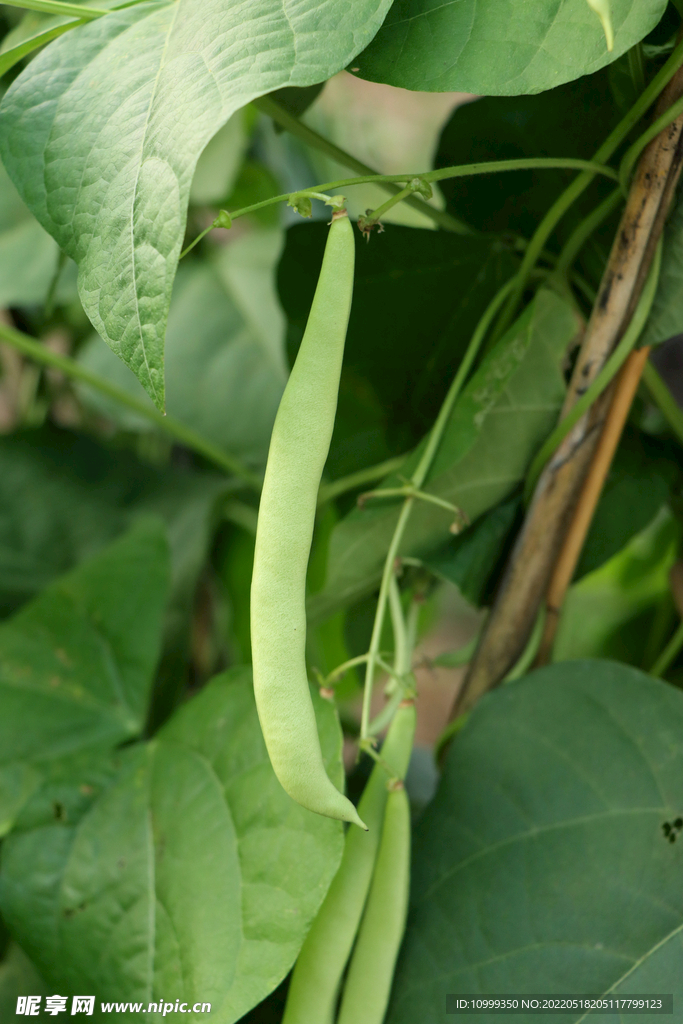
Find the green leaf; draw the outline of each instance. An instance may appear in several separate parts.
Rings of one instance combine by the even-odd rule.
[[[1,164],[0,166],[0,307],[43,303],[57,268],[58,246],[28,210]]]
[[[146,3],[112,13],[54,41],[25,70],[7,91],[0,109],[0,154],[29,208],[79,267],[79,289],[83,306],[98,332],[135,373],[160,409],[164,404],[163,345],[171,290],[184,233],[189,191],[197,159],[211,138],[236,110],[258,96],[283,86],[307,86],[325,80],[343,68],[375,34],[389,6],[389,0],[360,0],[351,6],[340,0],[307,0],[286,11],[279,0],[259,0],[246,6],[223,0],[183,0],[177,3]]]
[[[675,458],[647,435],[633,430],[627,430],[621,441],[608,475],[577,566],[575,578],[579,578],[597,569],[625,546],[631,538],[645,529],[661,509],[679,478]]]
[[[181,604],[193,589],[208,548],[211,516],[217,497],[231,490],[222,476],[148,466],[121,449],[108,449],[81,435],[54,428],[42,428],[0,438],[0,612],[4,616],[38,593],[55,578],[95,553],[143,516],[158,515],[166,524],[171,552],[172,578],[171,582],[172,604]]]
[[[537,93],[598,70],[615,60],[651,31],[664,13],[667,0],[612,0],[612,19],[615,33],[614,50],[608,52],[602,26],[585,0],[538,0],[531,6],[524,0],[499,0],[494,4],[480,4],[475,0],[438,4],[426,0],[396,0],[374,42],[353,61],[361,78],[409,89],[440,92],[455,90],[487,95],[511,95]]]
[[[657,641],[663,647],[662,626],[666,631],[667,619],[661,620],[661,610],[667,612],[670,605],[669,571],[677,558],[681,540],[681,525],[665,507],[647,527],[633,537],[625,547],[599,568],[585,576],[570,588],[564,604],[555,642],[553,656],[556,661],[579,657],[613,658],[639,666],[651,664],[657,652]],[[648,644],[644,653],[644,637]]]
[[[274,290],[273,266],[280,249],[280,232],[265,232],[239,239],[209,264],[198,262],[181,268],[177,278],[166,337],[166,374],[167,412],[254,467],[265,465],[272,426],[286,379],[283,354],[284,322]],[[78,357],[87,368],[116,383],[138,398],[147,398],[134,374],[95,336]],[[91,389],[79,388],[87,404],[124,428],[147,433],[156,429],[147,419],[126,410]]]
[[[11,943],[3,959],[0,963],[0,1019],[9,1020],[16,1015],[18,997],[29,995],[48,995],[49,991],[44,981],[39,975],[30,960],[16,943]]]
[[[669,843],[661,826],[683,814],[683,699],[679,691],[620,664],[585,661],[546,668],[485,696],[451,746],[437,796],[416,827],[413,862],[412,908],[386,1024],[441,1024],[446,993],[584,992],[593,994],[674,993],[674,1006],[683,998],[680,965],[683,954],[683,839]],[[588,1019],[607,1024],[617,1018],[594,1013]],[[485,1020],[501,1024],[510,1018],[492,1012]],[[627,1020],[643,1024],[652,1017],[638,1013]],[[578,1012],[563,1019],[577,1022],[585,1018]],[[532,1015],[522,1014],[516,1019],[531,1024]]]
[[[343,835],[340,824],[302,809],[284,793],[268,762],[255,709],[250,671],[238,669],[216,679],[178,713],[151,743],[127,753],[123,769],[116,780],[74,826],[36,822],[8,838],[3,862],[2,905],[8,924],[51,982],[69,990],[95,992],[99,999],[209,1001],[216,1024],[232,1024],[276,987],[290,968],[341,858]],[[315,696],[322,746],[330,774],[341,783],[341,735],[333,706]],[[161,1014],[147,1013],[139,1020],[161,1020]],[[188,1014],[186,1021],[201,1021],[201,1015]]]
[[[325,472],[334,478],[402,453],[417,443],[431,425],[478,321],[495,292],[516,272],[517,261],[506,247],[487,240],[392,225],[366,243],[357,231],[353,306],[347,335],[337,420]],[[293,361],[306,324],[324,249],[327,229],[324,224],[302,224],[289,228],[278,272],[278,289],[289,323],[289,357]],[[391,355],[387,357],[387,338],[391,338]]]
[[[168,582],[168,556],[165,532],[158,522],[148,520],[101,553],[49,586],[40,596],[0,626],[0,735],[1,765],[8,770],[10,795],[31,789],[31,779],[17,778],[16,762],[41,763],[90,746],[113,746],[138,734],[144,722],[150,685],[160,650],[161,629]]]
[[[569,157],[590,159],[619,119],[605,71],[533,96],[485,97],[458,106],[442,132],[435,162],[437,168],[473,162],[542,157]],[[576,175],[568,170],[531,170],[448,180],[440,183],[450,211],[483,232],[517,231],[529,238],[549,208]],[[612,189],[612,182],[597,179],[560,222],[557,237],[565,239],[576,223],[589,213]]]
[[[505,498],[523,478],[528,462],[557,419],[565,391],[561,367],[563,357],[579,326],[575,312],[556,294],[543,290],[480,366],[458,399],[424,489],[459,507],[471,522]],[[322,619],[341,606],[364,595],[378,583],[387,548],[399,514],[400,504],[395,501],[376,500],[346,516],[334,531],[330,545],[327,580],[324,590],[310,601],[310,615]],[[453,514],[426,502],[416,502],[400,553],[419,556],[441,546],[448,537]],[[420,455],[420,448],[403,465],[400,474],[408,479]],[[397,476],[383,482],[388,487],[401,485]]]
[[[443,579],[455,584],[466,599],[476,606],[487,604],[492,595],[491,579],[505,551],[521,506],[520,497],[516,495],[503,502],[484,515],[469,529],[424,558],[425,566]]]
[[[660,273],[656,295],[647,323],[639,342],[641,346],[656,346],[678,335],[683,333],[683,248],[683,204],[679,200],[664,230],[664,240]]]

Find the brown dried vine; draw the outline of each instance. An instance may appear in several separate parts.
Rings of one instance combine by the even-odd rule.
[[[568,434],[543,471],[512,552],[479,645],[453,709],[452,719],[470,709],[483,694],[501,682],[525,649],[582,496],[584,486],[605,429],[614,397],[633,375],[633,360],[629,360],[632,376],[623,371]],[[561,416],[565,416],[601,370],[630,322],[645,282],[681,170],[683,155],[683,114],[650,142],[641,156],[568,389]],[[683,70],[678,71],[661,95],[654,116],[659,116],[683,95]],[[612,457],[605,462],[603,451],[601,477],[596,476],[593,486],[599,493]],[[624,422],[613,440],[615,449]],[[585,526],[590,524],[591,508]],[[569,581],[576,561],[569,571]]]

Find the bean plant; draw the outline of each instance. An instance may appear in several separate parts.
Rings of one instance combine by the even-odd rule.
[[[551,1000],[569,1022],[683,1020],[683,384],[683,212],[678,181],[683,161],[683,2],[679,0],[353,0],[9,0],[0,14],[0,1016],[159,1022],[179,1012],[190,1024],[400,1024],[538,1019],[528,999]],[[423,716],[436,672],[448,701],[435,743]]]

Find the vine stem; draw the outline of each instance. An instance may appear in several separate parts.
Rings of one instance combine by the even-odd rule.
[[[255,106],[283,128],[312,148],[317,150],[359,174],[376,174],[374,169],[354,157],[306,125],[271,97],[267,95],[253,101]],[[405,199],[406,203],[434,222],[439,227],[457,234],[470,235],[478,233],[474,229],[446,212],[430,205],[421,198],[414,195]],[[388,182],[378,182],[386,191],[395,194],[399,191],[398,185]]]
[[[472,707],[484,692],[499,684],[523,650],[542,603],[606,421],[615,386],[614,382],[575,426],[544,469],[512,551],[478,648],[452,711],[452,719]],[[656,250],[680,174],[683,149],[683,115],[649,144],[641,156],[568,388],[563,412],[565,416],[600,372],[632,320]],[[683,95],[683,73],[680,68],[660,97],[655,117]],[[677,50],[683,58],[683,44]]]
[[[318,496],[318,503],[319,507],[350,491],[357,489],[367,484],[383,478],[397,471],[405,461],[406,456],[402,455],[387,460],[381,463],[360,470],[327,484],[321,485]]]
[[[533,460],[525,485],[525,501],[529,503],[544,467],[565,438],[606,388],[621,368],[636,343],[647,321],[656,294],[661,263],[662,244],[660,239],[646,284],[633,317],[623,336],[599,373],[567,414],[550,434]]]
[[[173,438],[204,457],[223,471],[239,478],[258,494],[261,489],[261,479],[236,457],[224,451],[194,430],[169,415],[165,415],[144,401],[136,398],[98,375],[91,372],[74,360],[51,351],[37,341],[5,324],[0,323],[0,339],[37,363],[57,369],[70,378],[82,382],[154,423]]]
[[[661,678],[670,666],[683,647],[683,621],[677,628],[674,634],[651,668],[649,674],[657,678]]]
[[[471,339],[464,357],[443,403],[422,455],[410,480],[415,489],[421,489],[441,441],[454,406],[494,318],[514,286],[515,278],[511,278],[496,294],[482,316]],[[383,568],[377,605],[366,666],[365,682],[361,722],[361,741],[369,737],[370,711],[377,657],[386,611],[386,606],[399,548],[416,499],[410,495],[404,502],[389,547]]]
[[[556,273],[564,277],[569,271],[580,250],[592,234],[607,217],[616,209],[623,199],[621,189],[616,189],[583,220],[572,233],[561,251],[555,267]]]
[[[425,172],[410,172],[390,175],[370,174],[323,183],[309,188],[274,196],[235,211],[221,211],[212,224],[201,232],[181,253],[181,259],[186,255],[214,228],[228,227],[237,219],[282,202],[288,202],[295,196],[311,196],[321,198],[315,194],[358,185],[372,183],[380,184],[408,182],[414,179],[431,182],[470,176],[533,169],[581,169],[593,176],[599,174],[616,181],[619,177],[614,169],[598,163],[570,158],[524,158],[515,160],[493,161],[447,167]],[[404,202],[414,195],[414,189],[404,189]],[[541,245],[538,255],[543,251]]]
[[[493,335],[494,339],[500,337],[512,321],[531,273],[553,231],[566,212],[593,181],[595,175],[590,171],[584,171],[563,192],[548,211],[530,241],[523,258],[517,277],[517,283]],[[669,58],[633,106],[610,134],[594,155],[594,161],[602,165],[609,159],[673,77],[683,61],[683,41],[678,44]]]

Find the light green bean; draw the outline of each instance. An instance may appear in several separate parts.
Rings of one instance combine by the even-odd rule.
[[[352,299],[354,264],[354,231],[344,210],[333,214],[320,275],[303,340],[278,411],[273,430],[259,511],[251,592],[251,631],[255,696],[261,727],[273,769],[286,792],[304,807],[321,814],[365,827],[352,803],[332,784],[324,765],[309,688],[305,660],[306,628],[305,601],[306,574],[313,532],[318,491],[334,425],[344,345]]]
[[[398,708],[381,751],[382,761],[374,767],[359,804],[359,812],[370,828],[367,834],[352,828],[347,833],[342,862],[301,949],[292,978],[282,1024],[331,1024],[340,983],[354,943],[369,890],[382,832],[382,824],[388,796],[386,763],[398,780],[405,777],[412,749],[415,727],[415,709],[412,701],[407,701]]]
[[[382,837],[366,907],[345,983],[337,1024],[383,1024],[391,989],[395,966],[405,929],[409,895],[410,867],[410,809],[405,789],[401,783],[388,794]]]

